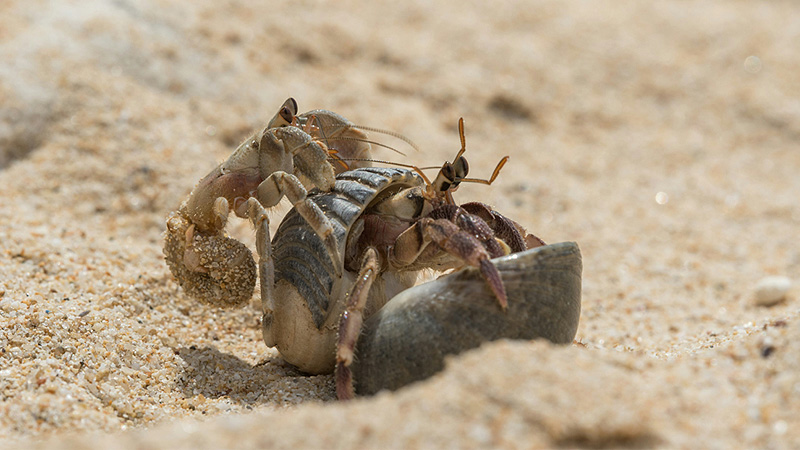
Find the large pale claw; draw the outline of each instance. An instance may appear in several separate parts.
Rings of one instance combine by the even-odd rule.
[[[239,241],[225,236],[222,232],[214,234],[206,234],[198,231],[177,211],[168,216],[164,252],[166,261],[173,275],[188,295],[205,303],[226,307],[235,307],[248,302],[252,297],[256,280],[256,264],[249,249]]]

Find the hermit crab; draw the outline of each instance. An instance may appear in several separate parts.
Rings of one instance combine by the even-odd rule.
[[[575,334],[580,308],[580,255],[574,243],[548,246],[514,222],[481,203],[455,205],[450,192],[466,179],[462,121],[462,148],[453,163],[446,163],[432,183],[413,170],[401,168],[363,168],[339,174],[333,189],[308,197],[329,217],[342,259],[332,260],[321,238],[296,210],[290,211],[280,225],[270,246],[263,237],[267,232],[262,206],[250,199],[250,214],[256,229],[260,267],[264,340],[268,346],[275,346],[287,362],[310,374],[335,372],[338,398],[351,399],[356,392],[373,393],[384,388],[395,388],[427,376],[441,368],[444,355],[470,349],[489,339],[543,337],[559,343],[570,343]],[[410,289],[422,269],[444,269],[474,267]],[[415,348],[427,342],[432,346],[417,354],[396,347]],[[490,258],[513,254],[496,265]],[[505,160],[501,161],[488,183],[494,179]]]
[[[335,113],[315,114],[336,120],[327,124],[309,113],[297,117],[293,102],[285,106],[259,135],[259,146],[245,142],[229,159],[200,182],[184,204],[168,218],[165,252],[170,268],[189,295],[220,305],[238,304],[251,298],[255,276],[255,263],[245,246],[223,235],[228,212],[250,219],[255,228],[263,313],[262,330],[265,343],[278,349],[285,360],[307,373],[335,373],[337,393],[340,399],[397,388],[440,371],[445,356],[472,348],[486,341],[503,338],[524,339],[545,338],[557,343],[570,343],[575,334],[580,310],[581,260],[577,245],[570,243],[547,245],[514,222],[482,203],[456,204],[451,194],[461,181],[493,182],[506,159],[501,160],[489,181],[467,178],[463,121],[459,123],[462,147],[453,162],[445,163],[432,182],[414,167],[368,168],[369,143],[361,132]],[[294,204],[271,240],[267,212],[285,194]],[[457,270],[450,274],[412,288],[424,269]],[[325,130],[340,130],[352,148],[337,147]],[[280,143],[264,145],[265,136],[281,136]]]
[[[252,296],[256,279],[256,265],[251,253],[244,244],[227,236],[224,230],[230,210],[240,217],[247,217],[247,199],[254,198],[264,208],[272,208],[285,196],[291,201],[295,209],[322,238],[333,261],[339,259],[337,242],[332,238],[330,221],[315,203],[307,200],[308,190],[315,187],[323,191],[333,188],[336,172],[369,164],[371,146],[364,133],[345,118],[331,111],[317,109],[297,116],[297,103],[290,97],[264,128],[257,131],[240,145],[229,158],[202,178],[179,208],[168,216],[164,251],[168,265],[179,283],[190,296],[209,303],[235,305],[248,301]],[[353,160],[350,164],[343,163],[341,157]]]

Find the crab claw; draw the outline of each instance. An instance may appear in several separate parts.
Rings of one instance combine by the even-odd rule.
[[[508,306],[506,291],[498,270],[490,260],[490,255],[480,241],[471,234],[461,229],[450,221],[445,219],[438,219],[434,220],[426,218],[419,221],[424,236],[432,241],[445,251],[461,259],[470,265],[478,268],[482,276],[497,299],[501,309],[506,310]]]
[[[219,233],[205,233],[200,231],[178,212],[173,212],[168,218],[164,252],[166,261],[172,273],[188,295],[205,303],[225,307],[236,307],[248,302],[252,297],[257,277],[256,265],[251,252],[243,243]]]

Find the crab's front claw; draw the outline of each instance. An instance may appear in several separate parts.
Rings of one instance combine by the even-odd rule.
[[[498,270],[490,260],[490,256],[486,249],[476,237],[469,233],[460,229],[453,223],[444,219],[437,219],[423,218],[418,223],[426,239],[433,242],[446,252],[457,257],[473,267],[477,267],[496,298],[502,310],[506,310],[508,306],[506,291]]]
[[[223,231],[209,233],[200,231],[177,210],[168,216],[164,253],[170,270],[186,293],[192,297],[205,303],[223,307],[232,307],[239,306],[249,301],[252,297],[257,277],[256,265],[251,252],[244,244],[232,238],[225,236]]]

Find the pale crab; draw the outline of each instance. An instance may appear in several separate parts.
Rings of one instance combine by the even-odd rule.
[[[323,239],[330,257],[335,260],[339,258],[337,245],[332,235],[329,220],[316,204],[307,200],[308,189],[315,187],[327,192],[334,186],[335,172],[368,165],[371,146],[365,133],[339,114],[325,110],[316,110],[297,115],[297,103],[290,97],[265,127],[257,131],[243,142],[230,157],[202,178],[178,209],[168,215],[164,253],[172,273],[190,296],[209,303],[236,305],[251,299],[256,279],[256,264],[249,249],[242,243],[227,236],[225,228],[230,210],[240,217],[247,217],[247,199],[254,197],[263,208],[272,208],[285,196]],[[353,159],[353,164],[342,163],[341,158]]]

